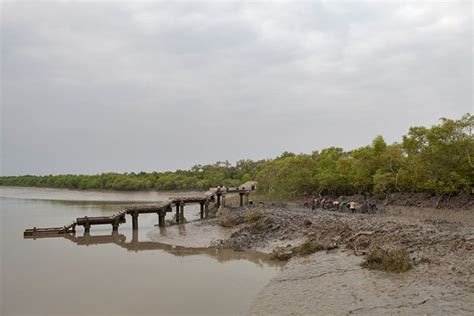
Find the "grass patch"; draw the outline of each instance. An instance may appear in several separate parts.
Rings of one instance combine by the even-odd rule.
[[[378,247],[373,249],[368,253],[367,258],[361,265],[361,266],[370,270],[380,270],[388,272],[392,272],[396,273],[405,272],[412,269],[412,263],[410,258],[407,252],[404,248],[396,247],[397,248],[383,249]]]
[[[261,233],[267,230],[267,226],[265,223],[262,208],[258,206],[256,207],[251,209],[247,211],[244,215],[244,222],[248,224],[249,224],[249,230],[254,233]]]
[[[239,224],[238,219],[231,212],[228,208],[220,207],[216,214],[216,215],[219,225],[223,226],[224,227],[233,227]]]
[[[274,260],[286,261],[287,260],[294,256],[304,256],[312,254],[318,251],[324,250],[323,246],[310,240],[306,240],[305,242],[296,247],[278,247],[274,249],[270,255],[270,258]]]
[[[314,243],[314,242],[310,240],[306,240],[306,241],[294,249],[294,253],[302,256],[312,254],[318,251],[320,251],[324,249],[320,244]]]
[[[244,216],[244,221],[247,223],[253,223],[257,222],[261,219],[263,214],[262,213],[261,207],[256,207],[246,212]]]
[[[259,220],[253,223],[249,226],[250,231],[251,231],[254,233],[262,233],[266,231],[267,229],[267,227],[264,222]]]

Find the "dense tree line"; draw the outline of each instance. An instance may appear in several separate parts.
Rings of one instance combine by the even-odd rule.
[[[260,162],[256,162],[248,160],[242,160],[233,165],[228,162],[220,162],[210,165],[197,165],[188,170],[178,170],[174,172],[154,172],[148,173],[144,172],[134,173],[104,173],[96,175],[74,175],[70,174],[64,175],[31,176],[33,175],[0,177],[0,185],[44,187],[55,188],[82,189],[117,190],[158,190],[162,191],[175,190],[190,190],[192,189],[203,190],[220,185],[233,186],[238,186],[243,182],[248,181],[254,178],[257,171],[257,167]]]
[[[107,173],[96,175],[65,175],[0,177],[0,185],[30,186],[79,189],[124,190],[186,190],[195,189],[202,190],[219,185],[234,186],[251,179],[258,181],[258,189],[261,194],[274,198],[287,199],[298,197],[304,192],[329,194],[333,195],[363,193],[369,194],[395,192],[427,192],[439,194],[473,194],[474,176],[474,140],[472,132],[474,125],[474,115],[467,114],[458,120],[441,118],[441,123],[430,128],[422,127],[411,127],[400,143],[387,144],[381,136],[377,136],[370,145],[346,152],[342,148],[334,147],[328,148],[308,154],[295,154],[286,152],[274,159],[256,161],[242,160],[233,165],[228,162],[220,162],[210,165],[197,165],[189,170],[179,170],[174,172]]]

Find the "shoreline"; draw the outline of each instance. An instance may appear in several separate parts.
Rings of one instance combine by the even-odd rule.
[[[344,315],[351,314],[378,315],[382,313],[421,314],[443,315],[448,314],[468,315],[474,313],[474,257],[474,213],[470,210],[442,210],[430,208],[391,206],[385,208],[382,214],[350,214],[321,210],[313,213],[296,205],[276,206],[263,206],[262,222],[267,226],[263,232],[253,230],[252,223],[240,222],[232,227],[221,227],[218,218],[186,223],[186,236],[171,234],[162,237],[153,231],[148,234],[149,238],[179,246],[192,247],[204,247],[258,252],[269,254],[276,248],[293,249],[309,238],[320,243],[324,249],[308,256],[293,256],[279,272],[260,292],[255,298],[248,313],[252,315],[281,314],[321,314]],[[371,246],[378,244],[400,245],[407,249],[413,264],[413,270],[399,274],[364,269],[360,265]],[[231,208],[231,212],[242,215],[253,208]],[[374,234],[357,236],[357,231],[367,232],[372,229]],[[463,215],[459,218],[453,217],[453,211]],[[436,212],[438,217],[429,219]],[[306,219],[312,223],[305,225]]]
[[[428,193],[426,192],[390,192],[381,194],[362,194],[340,195],[331,195],[325,196],[330,200],[345,199],[349,199],[357,201],[374,200],[377,204],[422,207],[429,207],[443,209],[449,208],[456,209],[466,207],[474,209],[474,194],[463,193],[452,195]],[[47,187],[31,186],[22,186],[0,185],[0,192],[5,189],[40,191],[72,192],[80,194],[89,194],[93,193],[125,195],[138,195],[142,194],[149,195],[163,194],[161,195],[186,194],[191,194],[207,192],[203,189],[163,190],[149,189],[151,190],[114,190],[88,189]],[[255,199],[273,203],[298,203],[300,199],[291,200],[275,198],[263,195],[257,195]],[[129,202],[135,202],[134,199]]]

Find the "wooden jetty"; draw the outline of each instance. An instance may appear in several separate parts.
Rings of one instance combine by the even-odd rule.
[[[225,204],[225,198],[227,193],[235,193],[240,195],[240,206],[248,205],[249,201],[249,194],[256,189],[257,182],[253,181],[249,181],[237,187],[229,187],[220,186],[216,188],[212,188],[200,195],[196,196],[181,196],[171,197],[166,201],[158,204],[148,205],[132,206],[121,210],[111,216],[83,217],[78,218],[70,224],[62,227],[40,228],[35,227],[24,231],[24,238],[35,238],[60,236],[67,234],[75,233],[77,226],[83,226],[85,235],[89,233],[92,226],[97,225],[112,225],[112,232],[117,232],[120,225],[126,222],[126,215],[132,216],[132,230],[138,230],[138,220],[139,214],[148,214],[153,213],[158,214],[158,224],[161,228],[165,226],[165,217],[167,213],[173,212],[173,205],[175,208],[175,219],[178,224],[184,222],[184,208],[186,204],[200,204],[200,219],[208,218],[210,203],[214,203],[218,207]]]

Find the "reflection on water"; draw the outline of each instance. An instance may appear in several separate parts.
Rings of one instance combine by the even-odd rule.
[[[118,205],[51,202],[52,201],[0,198],[1,248],[1,315],[110,315],[229,314],[241,314],[246,312],[253,298],[276,273],[278,268],[262,254],[198,248],[176,247],[159,242],[159,234],[186,234],[186,225],[179,225],[156,231],[157,215],[153,214],[140,216],[140,230],[133,232],[127,224],[120,227],[119,233],[112,234],[109,225],[93,227],[90,235],[83,235],[81,231],[65,238],[23,239],[23,231],[26,227],[60,226],[79,216],[100,216],[117,210]],[[158,233],[152,240],[147,236],[151,230]]]
[[[261,266],[265,264],[271,266],[282,266],[279,262],[270,259],[269,255],[256,252],[240,252],[224,249],[198,248],[193,248],[171,245],[153,241],[139,241],[139,235],[138,231],[133,231],[131,240],[127,242],[127,236],[117,232],[113,232],[109,235],[94,235],[86,234],[79,236],[69,234],[59,235],[79,246],[90,246],[108,244],[114,244],[128,251],[146,251],[161,250],[173,255],[181,257],[199,255],[204,255],[214,259],[221,263],[234,260],[246,260]],[[167,228],[161,228],[162,231]]]

